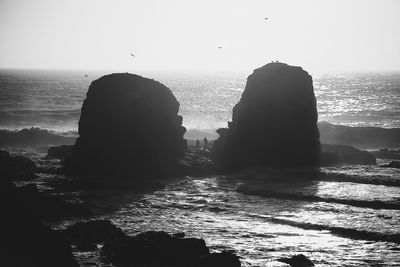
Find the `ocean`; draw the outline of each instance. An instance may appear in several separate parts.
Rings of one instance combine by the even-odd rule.
[[[232,250],[239,255],[243,266],[286,266],[275,259],[302,253],[319,266],[400,266],[400,170],[378,166],[342,165],[310,170],[286,169],[257,169],[234,175],[217,175],[202,177],[182,177],[172,180],[162,189],[142,194],[125,192],[123,196],[105,195],[90,201],[94,209],[108,210],[100,216],[109,219],[129,234],[150,230],[163,230],[169,232],[184,232],[189,236],[203,238],[213,251]],[[35,126],[59,132],[76,132],[82,103],[91,81],[107,73],[90,71],[0,70],[0,129],[17,129]],[[400,128],[400,73],[347,73],[335,74],[313,75],[314,84],[320,121],[353,126],[375,126],[389,128]],[[224,127],[231,117],[232,108],[240,98],[245,86],[248,73],[137,73],[158,80],[170,88],[180,103],[180,113],[184,118],[184,124],[188,130],[212,134],[216,128]],[[82,266],[109,266],[101,261],[101,256],[93,252],[74,252]],[[40,174],[36,182],[41,190],[52,192],[52,188],[48,181],[67,178],[59,174]],[[41,151],[7,148],[11,151],[28,155],[40,163],[45,154]],[[63,227],[73,222],[68,220],[55,223],[54,227]],[[387,161],[379,160],[380,164]]]
[[[62,71],[34,70],[0,70],[0,128],[18,129],[35,126],[63,132],[76,131],[80,114],[80,109],[91,81],[110,73],[106,71]],[[339,124],[354,126],[375,126],[389,128],[400,128],[400,73],[347,73],[345,74],[313,75],[315,92],[318,106],[319,120]],[[199,130],[213,133],[215,129],[226,126],[231,117],[233,107],[238,102],[245,87],[247,76],[251,73],[210,73],[138,72],[142,76],[155,79],[163,83],[170,88],[180,103],[180,113],[184,119],[183,124],[189,130]]]

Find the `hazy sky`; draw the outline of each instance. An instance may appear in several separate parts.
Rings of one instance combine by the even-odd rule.
[[[144,70],[251,70],[273,60],[277,60],[294,65],[299,65],[312,72],[327,71],[351,71],[400,70],[400,0],[358,0],[270,1],[200,0],[196,1],[184,0],[103,1],[99,0],[0,0],[0,67],[97,69]],[[130,52],[134,52],[135,58],[130,57]]]

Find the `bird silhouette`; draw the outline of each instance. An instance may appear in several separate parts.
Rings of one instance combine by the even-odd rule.
[[[218,49],[222,49],[222,46],[218,46]]]
[[[133,57],[134,57],[136,56],[132,53],[129,54]]]

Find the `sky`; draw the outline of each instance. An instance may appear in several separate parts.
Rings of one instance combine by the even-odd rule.
[[[0,68],[90,69],[114,69],[130,71],[141,70],[199,70],[248,71],[275,60],[293,65],[298,65],[312,72],[339,71],[400,71],[400,0],[394,0],[279,0],[274,1],[262,0],[197,0],[133,0],[129,1],[115,0],[0,0]],[[134,52],[135,58],[129,55]]]

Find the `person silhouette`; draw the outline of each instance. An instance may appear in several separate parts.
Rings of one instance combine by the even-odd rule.
[[[205,136],[203,142],[204,140],[204,149],[206,149],[208,144],[208,141],[206,137]]]
[[[196,140],[196,147],[199,148],[200,144],[200,142],[197,138]]]

